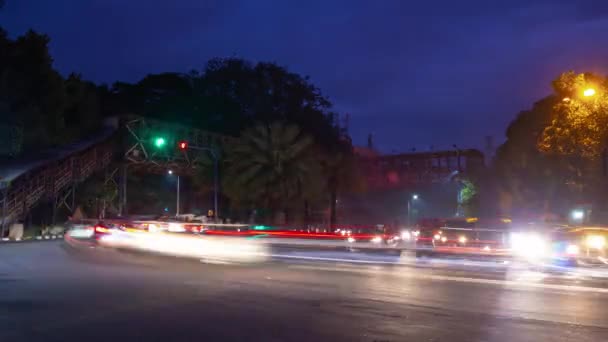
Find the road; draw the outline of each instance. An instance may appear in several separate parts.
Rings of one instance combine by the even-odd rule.
[[[600,280],[518,271],[474,268],[454,271],[449,268],[354,264],[314,261],[276,260],[254,265],[220,265],[92,250],[76,253],[65,249],[60,241],[0,245],[0,341],[331,341],[608,341],[608,287]]]

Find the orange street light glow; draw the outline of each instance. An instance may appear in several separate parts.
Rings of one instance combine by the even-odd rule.
[[[595,89],[591,88],[589,88],[584,90],[583,95],[586,97],[594,96],[596,93]]]

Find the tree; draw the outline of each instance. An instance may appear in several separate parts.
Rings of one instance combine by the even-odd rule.
[[[576,201],[598,199],[601,191],[598,168],[601,164],[599,159],[606,145],[608,134],[608,104],[606,79],[590,74],[578,74],[568,72],[560,75],[552,84],[555,93],[535,103],[532,109],[520,113],[507,130],[507,141],[498,149],[495,167],[496,174],[503,199],[514,207],[525,208],[531,211],[543,211],[547,213],[563,212]]]
[[[537,146],[544,154],[558,158],[568,168],[565,182],[572,190],[578,200],[594,202],[604,202],[606,182],[605,172],[606,162],[606,149],[608,145],[608,79],[588,73],[582,74],[568,72],[563,74],[553,82],[554,90],[561,100],[553,106],[553,118],[550,125],[545,128]]]
[[[343,141],[340,145],[335,145],[332,151],[322,150],[317,153],[319,159],[322,167],[323,174],[327,181],[327,192],[329,196],[329,222],[331,226],[336,223],[338,218],[337,207],[337,203],[339,195],[363,192],[365,183],[360,173],[356,164],[356,158],[352,150],[350,142]]]
[[[247,129],[242,133],[238,142],[228,148],[226,160],[227,167],[223,185],[224,193],[234,201],[249,204],[260,204],[267,208],[283,210],[287,222],[289,218],[288,213],[292,202],[312,197],[324,185],[318,162],[313,158],[312,151],[314,141],[310,136],[305,134],[295,125],[276,122],[271,124],[261,123],[251,128]]]
[[[598,159],[608,143],[608,79],[591,74],[576,74],[572,71],[563,74],[552,83],[556,95],[562,99],[553,105],[553,118],[550,125],[545,128],[538,144],[539,149],[546,153],[586,159]]]
[[[541,153],[537,148],[537,144],[546,126],[550,124],[553,113],[552,107],[560,100],[554,94],[536,102],[530,110],[520,112],[516,119],[511,122],[506,132],[507,138],[506,142],[499,147],[493,167],[497,182],[500,201],[500,211],[507,213],[515,209],[528,209],[536,211],[550,211],[559,192],[563,191],[564,175],[565,171],[558,158]]]
[[[18,127],[23,134],[23,152],[35,151],[55,145],[69,143],[81,138],[100,125],[101,120],[98,115],[97,89],[92,83],[84,82],[77,75],[72,75],[66,80],[52,67],[53,60],[48,49],[49,37],[30,30],[14,40],[8,38],[6,32],[0,29],[0,103],[3,103],[5,117],[0,117],[0,122]]]
[[[460,191],[460,202],[464,208],[465,216],[475,216],[476,210],[477,209],[478,191],[476,185],[472,181],[468,179],[464,179],[462,182],[462,187]]]

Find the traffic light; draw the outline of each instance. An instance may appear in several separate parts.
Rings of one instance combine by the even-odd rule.
[[[166,145],[166,141],[164,137],[155,137],[153,141],[155,146],[158,148],[161,148],[165,146]]]
[[[186,150],[188,147],[188,143],[185,141],[180,141],[178,144],[179,149],[184,150]]]

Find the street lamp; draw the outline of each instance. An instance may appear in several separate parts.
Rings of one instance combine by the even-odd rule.
[[[408,228],[411,224],[411,213],[412,201],[414,201],[418,200],[419,196],[417,194],[413,194],[408,200],[407,205],[407,222]]]
[[[180,177],[181,176],[177,175],[177,187],[176,206],[176,216],[179,216],[180,206]],[[169,170],[166,172],[170,175],[174,174],[172,170]]]
[[[582,92],[583,97],[592,97],[596,95],[597,95],[597,93],[596,89],[589,87],[590,88],[585,88]],[[565,102],[569,102],[573,99],[571,97],[567,97],[562,98],[562,101]]]
[[[574,220],[579,220],[579,221],[583,219],[584,217],[584,211],[582,210],[576,210],[572,211],[571,215]]]
[[[586,97],[590,97],[595,95],[596,94],[596,90],[593,88],[588,88],[583,91],[583,95]]]

